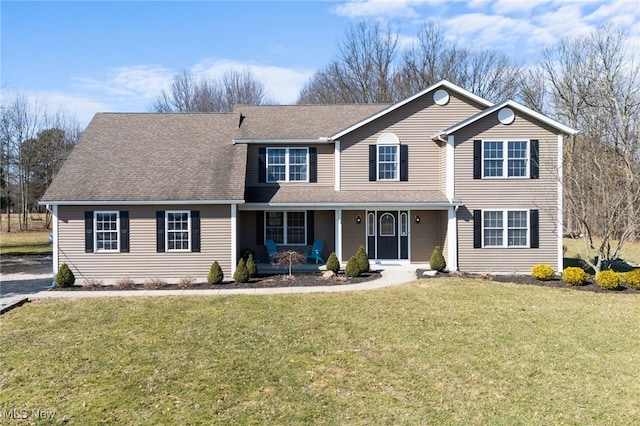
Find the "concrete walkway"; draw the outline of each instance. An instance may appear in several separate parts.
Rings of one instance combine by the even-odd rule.
[[[419,265],[392,265],[388,266],[372,265],[372,269],[381,271],[381,278],[361,283],[340,285],[305,287],[285,287],[242,289],[178,290],[128,290],[100,291],[42,291],[28,296],[32,300],[41,299],[64,298],[68,299],[112,297],[148,297],[171,296],[218,296],[243,294],[248,295],[264,295],[301,293],[342,292],[369,290],[392,286],[410,282],[416,279],[415,270],[419,269]]]

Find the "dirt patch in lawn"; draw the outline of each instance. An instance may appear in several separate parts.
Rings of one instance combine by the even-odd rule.
[[[335,286],[359,283],[377,279],[381,277],[380,272],[369,272],[353,278],[349,278],[342,274],[328,278],[324,278],[321,273],[299,273],[291,276],[285,275],[268,275],[251,278],[248,283],[228,282],[214,285],[206,283],[195,283],[188,285],[169,284],[154,286],[141,283],[135,283],[132,287],[124,288],[112,285],[102,285],[98,282],[87,285],[74,285],[73,287],[61,288],[54,288],[53,291],[69,291],[88,290],[103,291],[126,290],[174,290],[191,289],[196,290],[200,289],[204,290],[209,289],[246,289],[267,288],[290,287],[304,287]]]

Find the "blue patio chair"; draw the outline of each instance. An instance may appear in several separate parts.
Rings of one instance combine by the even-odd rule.
[[[321,240],[315,240],[310,251],[311,252],[305,252],[305,255],[306,259],[310,259],[315,260],[316,264],[319,262],[324,264],[325,262],[321,256],[322,255],[323,247],[323,241]]]
[[[266,248],[268,253],[269,259],[271,261],[275,260],[276,257],[278,253],[276,243],[272,240],[271,239],[267,239],[265,243]]]

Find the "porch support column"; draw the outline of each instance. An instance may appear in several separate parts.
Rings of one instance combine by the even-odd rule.
[[[336,245],[335,249],[338,260],[342,265],[343,258],[342,255],[342,209],[335,209],[335,239]]]
[[[557,239],[558,237],[557,246],[557,271],[563,271],[564,264],[563,260],[563,222],[564,224],[563,215],[563,141],[563,135],[559,134],[557,138],[557,166],[558,170],[557,183],[558,187],[557,202]]]
[[[236,265],[236,256],[238,244],[237,239],[237,205],[232,203],[230,207],[231,231],[231,252],[230,256],[231,266],[231,277],[235,273]]]
[[[457,229],[456,208],[452,206],[448,208],[448,215],[447,236],[448,244],[447,261],[448,269],[451,271],[458,271],[458,257],[457,234]]]
[[[53,278],[57,274],[59,267],[59,257],[58,242],[59,240],[58,235],[59,231],[58,216],[58,205],[53,205],[50,210],[52,215],[52,254]]]
[[[446,196],[451,202],[455,197],[455,184],[454,186],[455,178],[455,137],[452,135],[448,137],[446,147],[446,162],[445,169],[446,177],[445,188]]]

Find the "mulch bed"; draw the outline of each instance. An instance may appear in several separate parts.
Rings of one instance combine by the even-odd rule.
[[[223,289],[249,289],[264,288],[297,287],[337,286],[342,285],[359,283],[377,279],[381,277],[380,272],[370,272],[361,275],[360,277],[348,278],[345,275],[341,274],[331,278],[323,278],[321,273],[301,273],[295,274],[290,277],[287,275],[276,275],[260,276],[251,278],[249,282],[245,283],[230,282],[214,285],[206,283],[195,283],[187,287],[181,287],[176,284],[170,284],[164,285],[158,288],[150,288],[142,284],[136,284],[130,288],[122,288],[112,285],[98,285],[92,286],[74,285],[73,287],[61,288],[53,288],[52,291],[106,291],[129,290],[180,290],[187,289],[192,290]]]
[[[587,291],[601,293],[640,294],[640,290],[627,287],[623,285],[614,290],[604,290],[599,287],[593,279],[589,280],[582,286],[568,286],[562,279],[557,278],[547,281],[541,281],[537,280],[530,275],[522,275],[518,274],[508,275],[479,274],[459,273],[448,273],[438,273],[435,277],[464,277],[473,278],[505,283],[512,283],[524,285],[533,285],[545,287],[564,288],[580,291]]]

